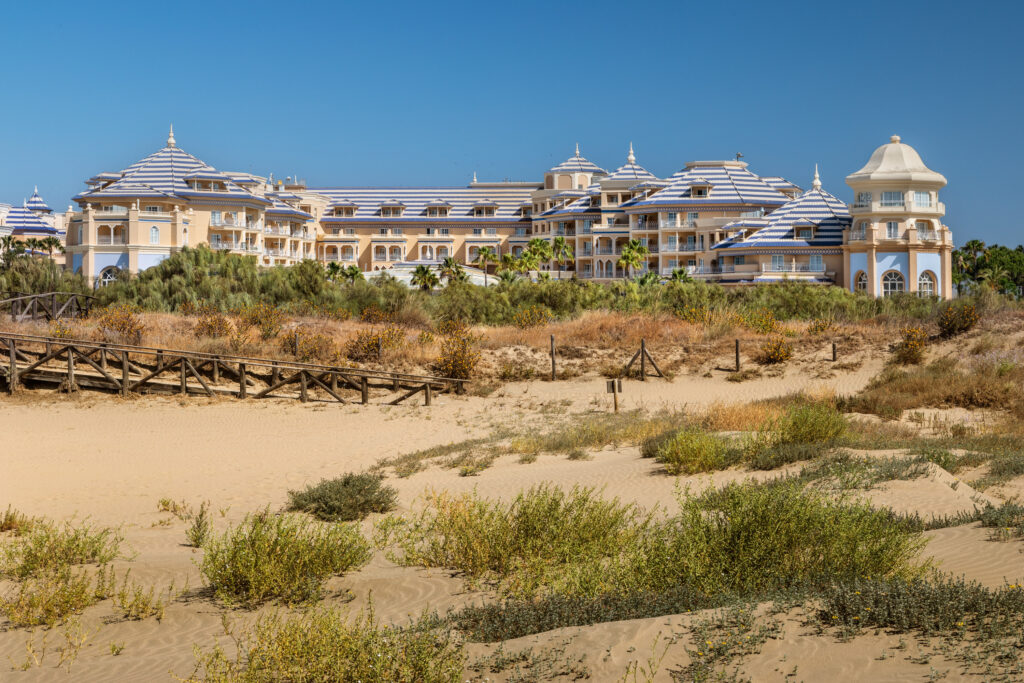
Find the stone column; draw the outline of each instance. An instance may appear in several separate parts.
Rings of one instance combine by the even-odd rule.
[[[912,245],[908,250],[908,272],[906,276],[907,278],[907,291],[910,293],[916,293],[918,290],[917,253],[917,249]]]
[[[879,287],[876,260],[877,256],[875,244],[871,243],[866,250],[867,266],[867,275],[868,281],[867,292],[871,297],[879,297]]]

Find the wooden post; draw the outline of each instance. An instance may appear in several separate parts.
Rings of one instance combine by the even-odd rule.
[[[641,374],[640,381],[646,381],[646,361],[647,355],[645,341],[644,339],[641,339],[640,362]]]
[[[158,350],[156,353],[156,363],[158,369],[163,363],[163,355],[162,351]]]
[[[364,376],[361,379],[360,387],[361,395],[361,403],[364,405],[368,404],[369,399],[369,395],[368,378]]]
[[[57,319],[57,294],[52,292],[51,297],[51,304],[50,315],[51,319]]]
[[[332,392],[336,394],[338,391],[337,373],[332,372],[330,379],[330,387]]]
[[[832,361],[835,362],[837,361],[837,345],[835,341],[833,341],[832,344]]]
[[[13,394],[16,389],[18,384],[17,358],[16,351],[16,343],[14,339],[9,339],[8,343],[9,349],[9,379],[8,383],[9,392]]]
[[[75,379],[74,354],[74,347],[69,345],[67,355],[67,375],[68,393],[73,392],[77,390]]]
[[[100,365],[103,370],[107,370],[107,347],[104,343],[100,348]]]
[[[280,372],[278,364],[275,362],[272,367],[271,386],[277,384],[280,380]]]
[[[614,411],[617,413],[619,409],[618,398],[618,380],[612,380],[612,388]]]
[[[551,380],[554,381],[556,380],[556,367],[555,344],[555,339],[553,333],[550,337],[550,347],[551,369]]]
[[[239,363],[239,398],[243,399],[247,398],[247,388],[246,363]]]
[[[738,372],[740,371],[740,342],[738,338],[735,341],[735,371]]]
[[[220,383],[220,377],[219,358],[215,357],[212,362],[212,379],[214,383]]]
[[[300,401],[304,403],[308,401],[307,380],[307,376],[305,370],[299,372],[300,386]]]
[[[431,406],[432,402],[432,386],[429,381],[424,385],[425,406]]]
[[[127,350],[122,349],[121,356],[122,396],[127,396],[129,392],[129,367],[128,354]]]
[[[182,357],[180,367],[180,393],[183,395],[187,395],[187,384],[186,365],[184,357]]]
[[[382,358],[383,346],[383,337],[378,335],[377,340],[377,352],[378,362],[381,362]]]

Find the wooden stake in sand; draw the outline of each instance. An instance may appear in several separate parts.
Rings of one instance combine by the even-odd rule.
[[[735,341],[735,371],[738,372],[740,371],[740,342],[738,338]]]
[[[556,366],[555,343],[555,338],[553,334],[550,337],[550,347],[551,369],[551,380],[554,381],[556,380]]]
[[[832,361],[835,362],[837,361],[837,345],[835,341],[833,341],[832,344]]]

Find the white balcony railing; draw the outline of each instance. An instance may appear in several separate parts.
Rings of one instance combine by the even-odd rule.
[[[918,239],[922,241],[939,241],[939,236],[938,232],[934,231],[918,231],[917,234]]]
[[[850,241],[862,241],[866,240],[866,231],[852,231],[849,236]]]
[[[97,245],[123,245],[127,243],[124,237],[120,236],[98,236],[97,241]]]
[[[807,263],[793,263],[781,264],[763,263],[760,270],[765,273],[824,273],[825,269],[824,264],[820,265],[814,265]]]
[[[220,217],[211,217],[210,223],[210,227],[217,228],[221,228],[241,230],[264,231],[264,226],[262,221],[242,221],[230,218]]]

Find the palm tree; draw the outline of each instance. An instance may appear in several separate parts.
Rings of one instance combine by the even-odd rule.
[[[628,268],[630,277],[633,277],[633,271],[644,264],[649,253],[647,247],[637,239],[631,239],[624,247],[617,263],[618,267]]]
[[[657,273],[650,271],[645,273],[637,279],[638,286],[645,287],[656,285],[660,282],[660,278]]]
[[[411,284],[418,287],[424,291],[430,291],[439,285],[439,279],[435,273],[426,265],[418,265],[414,270],[411,279]]]
[[[497,254],[492,247],[481,247],[478,251],[477,256],[474,262],[479,263],[484,273],[485,287],[488,285],[487,273],[487,264],[497,262]]]
[[[49,236],[42,240],[42,248],[46,249],[50,258],[52,259],[54,250],[60,253],[65,253],[65,249],[64,246],[58,238],[53,236]]]
[[[31,252],[41,251],[42,247],[40,242],[37,238],[31,237],[24,240],[24,245],[25,249]]]
[[[454,258],[449,256],[444,258],[438,270],[438,274],[440,278],[445,280],[448,285],[455,281],[459,281],[464,279],[460,276],[465,274],[462,267]]]
[[[350,265],[341,270],[341,276],[350,284],[354,284],[355,281],[364,279],[364,275],[358,266],[354,265]]]
[[[342,267],[336,262],[331,262],[326,265],[326,276],[329,281],[335,282],[338,278],[342,276]]]
[[[1008,276],[1008,271],[1000,265],[994,264],[979,271],[978,275],[978,279],[982,282],[986,283],[991,289],[1002,289],[1002,283]]]
[[[540,264],[550,262],[553,255],[551,245],[547,240],[539,238],[534,238],[528,243],[527,248],[524,254],[529,253],[535,258],[531,259],[531,263],[536,262],[535,268],[539,268]]]
[[[683,283],[688,282],[692,282],[692,279],[685,268],[674,268],[669,278],[670,281]]]
[[[500,256],[500,264],[498,269],[499,273],[507,271],[514,272],[518,269],[517,259],[510,251],[505,253]]]
[[[556,236],[553,241],[551,249],[553,257],[559,268],[558,273],[558,279],[560,279],[561,268],[564,263],[572,263],[574,259],[573,249],[562,236]]]
[[[522,252],[521,256],[517,260],[516,270],[521,273],[526,274],[539,268],[539,259],[535,253],[534,253],[527,250]]]
[[[502,269],[498,274],[498,278],[500,283],[506,284],[510,284],[516,281],[518,278],[514,271],[510,269]]]

